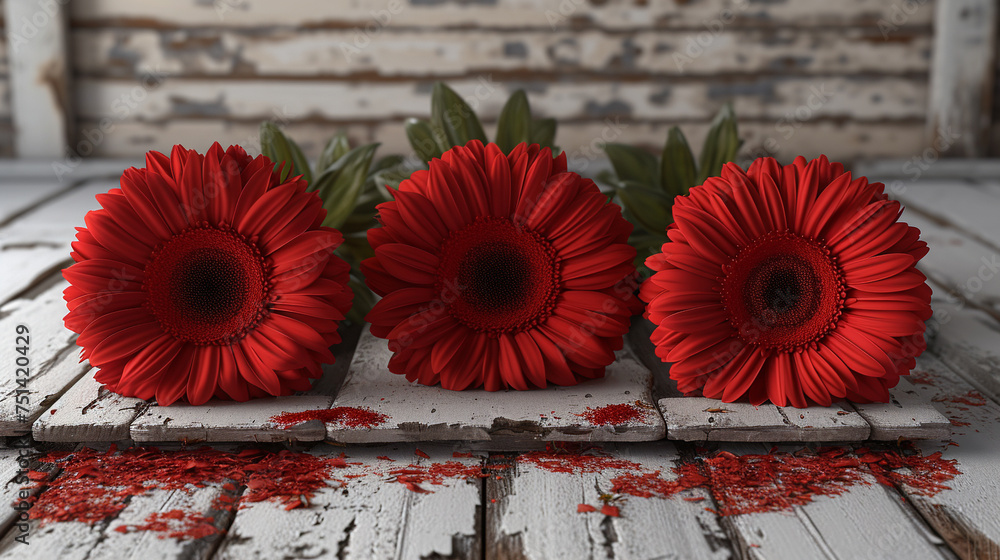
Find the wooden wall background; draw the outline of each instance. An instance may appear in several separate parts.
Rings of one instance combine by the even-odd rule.
[[[9,73],[6,41],[0,41],[0,157],[13,157],[13,133],[11,119],[9,84]],[[4,19],[4,0],[0,0],[0,32],[6,32],[6,23]]]
[[[357,142],[382,141],[383,153],[408,151],[402,126],[404,118],[428,114],[431,83],[444,79],[473,103],[490,127],[511,90],[527,88],[535,112],[560,119],[557,142],[573,156],[585,161],[601,139],[660,147],[670,126],[680,124],[692,142],[700,144],[712,115],[728,100],[735,104],[748,155],[813,156],[823,152],[840,160],[911,156],[925,149],[935,0],[265,0],[73,0],[68,7],[74,131],[70,143],[91,142],[96,156],[128,157],[180,143],[204,149],[210,140],[254,146],[259,121],[277,121],[313,155],[332,132],[345,128]],[[0,154],[9,153],[10,114],[6,101],[0,107]]]

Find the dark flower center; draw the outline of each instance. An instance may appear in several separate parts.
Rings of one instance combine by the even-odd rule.
[[[554,249],[539,234],[517,227],[507,218],[479,218],[475,222],[452,234],[442,247],[438,287],[440,297],[455,318],[473,330],[494,333],[523,331],[540,323],[551,313],[558,291],[559,279],[559,267]]]
[[[730,315],[730,322],[746,342],[780,350],[791,351],[818,340],[835,326],[841,312],[846,294],[842,273],[827,248],[812,240],[787,232],[772,232],[761,237],[742,250],[726,267],[723,283],[723,302]]]
[[[267,313],[268,291],[266,265],[255,246],[231,230],[197,227],[175,235],[155,250],[145,270],[145,289],[149,296],[149,306],[163,328],[177,338],[198,344],[228,344],[243,337],[258,324]]]

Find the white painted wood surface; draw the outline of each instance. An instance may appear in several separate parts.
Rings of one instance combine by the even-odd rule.
[[[89,25],[115,23],[125,26],[154,25],[158,27],[176,28],[203,25],[207,22],[219,27],[303,26],[312,28],[346,26],[350,28],[375,21],[375,16],[395,6],[387,28],[418,26],[434,28],[462,25],[482,27],[484,31],[525,27],[548,33],[555,28],[591,27],[612,30],[627,30],[639,27],[698,27],[734,6],[729,0],[707,0],[691,4],[660,2],[638,4],[625,0],[614,0],[585,9],[579,4],[558,5],[546,0],[515,0],[499,3],[479,3],[464,5],[459,9],[449,5],[414,1],[373,0],[365,3],[336,5],[320,0],[290,0],[280,6],[266,0],[250,0],[228,3],[203,3],[195,1],[173,5],[137,4],[128,0],[75,0],[71,8],[72,19]],[[867,0],[845,0],[834,5],[822,0],[800,0],[793,2],[775,2],[767,7],[732,14],[741,26],[777,27],[795,24],[810,26],[858,23],[875,26],[879,20],[906,15],[905,26],[927,26],[931,21],[934,9],[926,3],[909,6],[905,13],[890,5],[873,5]]]
[[[927,376],[931,382],[918,385],[917,390],[924,398],[933,400],[956,423],[949,442],[922,441],[919,446],[924,454],[941,451],[945,458],[955,459],[962,474],[947,483],[950,488],[933,497],[921,496],[905,485],[901,489],[907,498],[961,558],[1000,558],[1000,486],[992,482],[1000,478],[1000,406],[996,401],[977,397],[974,388],[938,359],[925,355],[918,360],[917,371]]]
[[[478,465],[481,458],[454,458],[452,448],[431,445],[419,447],[430,459],[419,457],[412,445],[374,447],[346,449],[348,466],[335,472],[335,476],[346,482],[345,489],[334,485],[318,491],[308,507],[285,511],[283,505],[275,502],[246,503],[238,512],[214,558],[218,560],[268,560],[276,558],[331,558],[350,559],[389,558],[479,558],[479,511],[481,504],[482,479],[447,478],[442,485],[423,484],[421,488],[431,493],[416,493],[393,481],[387,471],[413,464],[422,466],[454,460],[464,465]],[[321,445],[310,452],[322,455],[337,456],[345,449]]]
[[[1000,326],[995,319],[982,312],[963,305],[959,302],[936,301],[934,320],[938,321],[940,331],[935,338],[932,347],[933,352],[958,373],[969,383],[995,400],[1000,401]]]
[[[122,525],[141,525],[150,514],[177,509],[182,509],[216,517],[216,526],[225,527],[231,517],[230,512],[213,512],[211,506],[216,497],[224,492],[220,484],[207,484],[202,488],[191,488],[190,494],[183,490],[152,490],[143,495],[131,497],[123,510],[113,519],[91,525],[78,521],[59,522],[41,526],[33,520],[28,547],[10,540],[17,533],[9,532],[0,542],[0,559],[6,560],[29,557],[74,560],[117,560],[122,558],[175,560],[208,559],[213,551],[212,543],[222,537],[215,535],[198,540],[165,538],[151,531],[118,532],[116,528]]]
[[[0,308],[0,330],[9,338],[0,347],[0,359],[7,374],[0,379],[0,436],[18,435],[30,433],[32,423],[65,391],[86,372],[86,365],[80,364],[75,342],[76,335],[63,327],[62,318],[65,314],[65,304],[61,293],[68,284],[63,281],[54,282],[33,298],[16,299]],[[17,358],[24,358],[16,348],[23,347],[16,339],[16,328],[22,325],[28,328],[27,340],[28,376],[20,375],[21,371],[17,366]]]
[[[996,68],[997,3],[993,0],[949,0],[936,2],[933,68],[931,74],[927,142],[932,146],[943,138],[957,138],[946,152],[948,156],[982,157],[988,153],[988,137],[993,102],[992,97]]]
[[[550,472],[530,462],[517,461],[517,477],[487,480],[486,507],[487,557],[538,560],[553,558],[599,558],[603,559],[672,558],[724,559],[733,557],[727,537],[720,526],[716,515],[704,509],[711,504],[709,492],[703,489],[686,490],[672,499],[629,497],[619,504],[620,518],[607,517],[600,513],[601,505],[600,494],[610,490],[612,479],[629,471],[605,469],[597,473],[566,473]],[[661,477],[669,481],[676,477],[671,470],[680,458],[671,442],[607,446],[603,450],[608,456],[638,463],[644,471],[661,471]],[[577,513],[578,504],[594,505],[599,511],[587,513]],[[681,497],[705,500],[700,502],[686,501]]]
[[[12,115],[15,133],[13,137],[18,157],[55,159],[64,156],[67,150],[68,136],[73,120],[69,81],[71,73],[68,60],[67,29],[67,6],[59,2],[39,3],[34,0],[4,0],[4,16],[9,25],[6,35],[10,74]]]
[[[75,227],[83,227],[85,212],[99,207],[94,195],[105,192],[118,184],[99,181],[94,181],[82,185],[30,211],[8,223],[0,229],[0,257],[3,263],[4,274],[0,276],[0,302],[4,302],[73,262],[70,257],[71,243],[75,237]]]
[[[871,439],[875,440],[894,441],[900,438],[907,439],[944,439],[950,432],[950,422],[925,399],[919,395],[905,378],[901,378],[898,385],[890,391],[890,403],[872,403],[866,404],[852,403],[855,409],[871,426]]]
[[[320,441],[326,436],[326,427],[321,421],[312,421],[286,428],[277,425],[270,419],[281,414],[328,408],[334,399],[330,396],[288,396],[252,400],[244,403],[232,401],[213,400],[201,406],[193,406],[183,403],[176,403],[167,407],[150,405],[132,421],[129,430],[132,440],[139,442],[158,442],[175,441],[198,442],[245,442]]]
[[[97,369],[93,368],[70,388],[55,403],[34,422],[31,429],[34,439],[43,442],[115,442],[129,439],[129,426],[138,413],[147,406],[146,402],[138,398],[126,397],[108,391],[93,379]]]
[[[832,407],[812,407],[801,409],[790,407],[779,407],[769,404],[754,406],[748,403],[724,403],[720,400],[697,397],[662,398],[658,404],[667,422],[667,439],[686,441],[728,441],[751,442],[800,441],[830,442],[837,441],[858,441],[868,439],[870,432],[869,424],[847,403],[843,401],[834,403]]]
[[[996,208],[1000,201],[1000,191],[980,181],[960,180],[927,179],[915,181],[904,181],[888,189],[887,192],[908,206],[925,214],[931,216],[943,226],[955,229],[989,247],[1000,248],[1000,222],[997,218]]]
[[[544,390],[487,392],[483,390],[449,391],[436,386],[430,387],[410,383],[405,377],[389,373],[387,366],[391,354],[385,340],[377,339],[367,331],[361,336],[348,376],[334,403],[333,407],[362,407],[387,415],[387,421],[369,430],[349,429],[333,424],[328,426],[327,435],[330,440],[346,443],[368,443],[402,441],[457,440],[491,442],[500,445],[525,445],[540,441],[646,441],[660,439],[664,434],[664,425],[651,396],[651,374],[628,353],[620,352],[603,379],[591,380],[572,387],[550,387]],[[615,404],[634,404],[643,418],[617,426],[593,425],[582,417],[588,410]]]
[[[898,493],[881,485],[872,476],[864,476],[869,485],[857,484],[838,496],[817,496],[811,502],[788,511],[736,515],[723,518],[723,523],[736,536],[740,555],[745,558],[775,560],[861,558],[892,560],[911,560],[917,558],[952,558],[938,546],[943,543],[900,500]],[[768,447],[756,445],[727,445],[722,449],[738,454],[763,454],[768,452]],[[796,451],[797,447],[788,447],[782,451]]]
[[[27,180],[0,184],[0,200],[4,201],[0,209],[0,224],[5,224],[14,217],[43,202],[61,191],[65,186],[48,178],[43,178],[39,180]],[[32,166],[37,169],[37,165]]]

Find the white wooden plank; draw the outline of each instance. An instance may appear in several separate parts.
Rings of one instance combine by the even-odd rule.
[[[44,158],[59,158],[64,156],[68,140],[68,132],[72,121],[69,80],[70,72],[67,56],[67,7],[59,2],[42,6],[33,0],[6,0],[4,17],[13,26],[6,32],[10,70],[12,117],[16,133],[15,138],[16,153],[21,157]]]
[[[904,485],[900,489],[921,514],[962,558],[1000,558],[1000,485],[995,484],[1000,472],[1000,409],[996,401],[984,398],[968,383],[942,362],[926,354],[918,359],[917,369],[927,381],[918,385],[917,390],[923,397],[934,400],[955,424],[949,442],[922,441],[918,445],[924,454],[940,451],[947,458],[958,460],[957,468],[962,473],[946,483],[951,490],[945,490],[932,497],[921,496],[917,491]]]
[[[899,438],[910,439],[944,439],[950,434],[950,423],[931,403],[916,392],[912,384],[904,378],[901,378],[898,385],[890,391],[890,403],[872,403],[866,404],[852,403],[856,410],[871,426],[871,439],[893,441]]]
[[[94,198],[97,193],[104,192],[117,185],[107,182],[93,181],[76,188],[10,222],[0,230],[0,264],[5,272],[0,278],[0,302],[4,302],[72,262],[70,256],[71,244],[75,235],[75,227],[84,226],[84,216],[86,212],[99,206]]]
[[[814,77],[752,77],[741,83],[720,85],[698,80],[678,82],[668,86],[652,82],[634,82],[625,87],[613,81],[547,83],[531,96],[532,103],[552,118],[600,121],[611,113],[636,119],[689,120],[708,122],[720,108],[719,96],[731,100],[740,119],[770,119],[772,130],[783,141],[787,137],[772,124],[775,119],[785,119],[799,109],[805,99],[814,99],[810,119],[847,117],[860,122],[924,118],[926,105],[926,84],[908,77],[880,77],[876,78],[830,77],[818,82]],[[303,81],[236,79],[222,81],[207,78],[170,81],[148,91],[124,121],[162,122],[179,117],[218,118],[221,114],[230,119],[260,121],[275,118],[275,100],[294,98],[296,103],[282,106],[281,119],[374,120],[428,114],[431,92],[406,82],[384,81]],[[90,120],[115,117],[115,100],[128,99],[136,86],[134,79],[120,80],[81,78],[76,88],[79,117]],[[450,81],[449,85],[471,102],[479,116],[495,120],[508,96],[507,88],[485,76]]]
[[[209,483],[201,488],[192,488],[190,493],[183,490],[151,490],[146,494],[132,497],[125,508],[112,520],[91,525],[80,521],[53,522],[40,527],[37,521],[32,522],[28,549],[10,539],[16,532],[9,532],[0,542],[0,559],[24,558],[27,553],[33,558],[55,558],[70,560],[111,560],[123,558],[142,559],[206,559],[210,557],[214,542],[221,538],[221,533],[200,539],[178,539],[148,531],[133,531],[119,532],[116,528],[126,525],[142,525],[150,514],[179,509],[215,517],[215,524],[221,528],[226,526],[232,514],[212,510],[212,503],[223,491],[220,483]]]
[[[154,67],[157,75],[193,77],[238,75],[242,77],[316,76],[451,77],[477,73],[530,72],[543,79],[547,73],[564,71],[570,64],[575,72],[648,77],[671,75],[772,73],[838,75],[876,72],[883,75],[928,72],[932,35],[907,33],[908,41],[882,41],[880,32],[868,28],[820,29],[806,34],[799,28],[768,29],[735,29],[717,36],[702,57],[689,55],[690,45],[697,44],[703,29],[678,30],[665,42],[662,31],[638,31],[625,36],[594,30],[555,31],[517,30],[501,33],[485,33],[475,29],[419,30],[385,30],[360,53],[344,47],[356,41],[354,28],[315,29],[305,33],[272,28],[251,33],[218,28],[195,33],[186,30],[98,27],[72,30],[74,70],[89,77],[135,77]],[[625,57],[633,59],[628,66],[615,63]]]
[[[329,408],[333,400],[332,396],[286,396],[259,399],[243,402],[212,400],[200,406],[178,403],[166,407],[151,405],[135,418],[128,429],[132,439],[138,442],[160,442],[173,441],[196,442],[241,442],[322,441],[326,434],[326,426],[317,420],[285,428],[274,423],[271,418],[282,414]]]
[[[615,29],[690,27],[700,28],[726,14],[734,19],[733,25],[775,27],[794,25],[877,25],[881,19],[888,25],[912,27],[929,25],[934,14],[930,3],[901,6],[871,4],[868,0],[845,0],[834,5],[822,0],[802,0],[764,5],[749,3],[740,11],[730,0],[708,0],[696,3],[651,2],[643,4],[619,0],[590,5],[576,3],[554,4],[547,0],[515,0],[503,3],[441,4],[417,1],[377,0],[356,4],[333,4],[319,0],[293,0],[280,4],[262,1],[204,3],[196,2],[181,5],[137,4],[128,0],[76,0],[70,7],[73,20],[90,25],[115,23],[119,26],[188,28],[207,25],[230,27],[262,27],[283,26],[364,28],[365,24],[378,24],[377,29],[387,28],[476,26],[486,30],[535,28],[544,33],[565,28],[588,27]]]
[[[837,496],[815,496],[811,502],[788,511],[742,514],[724,517],[723,522],[737,537],[741,555],[746,558],[776,560],[797,560],[803,558],[868,558],[908,560],[914,558],[951,558],[939,548],[941,542],[900,500],[899,495],[878,483],[873,476],[867,475],[862,477],[867,484],[855,484]],[[769,450],[763,446],[730,446],[721,449],[736,454],[765,454]]]
[[[870,157],[897,157],[904,153],[918,153],[924,148],[922,136],[923,120],[882,122],[875,126],[870,123],[821,119],[802,122],[791,140],[775,128],[775,119],[763,121],[740,121],[740,136],[746,140],[745,153],[773,155],[783,161],[789,161],[798,155],[814,157],[824,153],[834,160],[847,161]],[[217,140],[224,145],[239,144],[259,152],[257,123],[233,120],[175,117],[163,123],[121,121],[94,153],[99,157],[134,157],[152,149],[158,150],[177,143],[203,150],[209,147],[208,139]],[[639,120],[611,117],[581,122],[559,122],[558,143],[567,153],[572,168],[584,172],[597,166],[603,155],[595,143],[609,139],[662,149],[669,128],[677,124],[675,120],[665,121]],[[309,156],[316,157],[329,137],[331,129],[344,129],[356,143],[381,141],[380,153],[412,153],[401,120],[393,119],[375,122],[354,120],[333,122],[309,120],[293,121],[289,119],[283,130],[301,144]],[[701,145],[709,126],[707,122],[693,122],[683,126],[690,145]],[[96,127],[99,121],[85,120],[78,124],[82,127]],[[496,131],[486,120],[487,135]],[[419,114],[428,115],[428,104]],[[278,115],[279,122],[286,122]]]
[[[353,429],[333,424],[328,425],[327,438],[344,443],[441,440],[489,441],[514,445],[542,441],[643,441],[661,439],[664,433],[664,425],[652,399],[650,373],[631,356],[623,351],[608,369],[605,378],[588,381],[572,387],[550,387],[543,390],[496,392],[480,390],[454,391],[412,384],[402,376],[389,373],[387,365],[391,355],[385,342],[366,332],[361,336],[348,376],[334,403],[334,407],[355,407],[366,408],[387,416],[385,422],[370,429]],[[620,425],[594,425],[583,417],[588,411],[610,405],[632,405],[640,418]]]
[[[42,202],[56,194],[65,187],[51,178],[36,180],[23,180],[15,183],[6,181],[0,185],[0,198],[4,203],[0,208],[0,224],[6,223],[13,217]]]
[[[986,246],[953,228],[945,226],[918,212],[906,210],[901,219],[921,230],[921,239],[928,243],[929,252],[918,264],[918,268],[926,274],[932,281],[945,287],[951,292],[976,305],[1000,315],[1000,255],[996,249]],[[944,291],[935,287],[935,295],[943,295]]]
[[[667,439],[687,441],[730,441],[753,442],[796,441],[857,441],[867,439],[870,431],[869,424],[845,402],[838,402],[830,407],[815,406],[803,409],[788,407],[779,407],[769,404],[754,406],[748,403],[724,403],[720,400],[697,397],[662,398],[658,403],[667,424]]]
[[[1000,201],[1000,192],[971,180],[951,179],[929,179],[892,185],[888,191],[906,205],[914,208],[938,221],[941,225],[953,228],[972,237],[986,246],[996,248],[1000,245],[1000,220],[996,219],[997,214],[996,209]]]
[[[22,532],[16,525],[25,522],[20,519],[22,512],[27,512],[30,508],[29,496],[34,496],[38,491],[28,488],[35,483],[27,478],[27,470],[45,470],[33,456],[37,451],[29,438],[17,438],[9,441],[8,446],[0,450],[0,478],[4,483],[0,490],[0,500],[7,506],[0,511],[0,533],[10,531],[19,536]]]
[[[600,494],[610,490],[614,478],[620,475],[659,471],[663,480],[676,480],[676,475],[671,471],[679,457],[672,443],[666,442],[609,446],[602,451],[608,457],[638,464],[636,469],[600,467],[594,472],[550,472],[537,464],[520,460],[516,464],[516,476],[487,479],[486,528],[486,557],[536,559],[559,558],[689,558],[722,559],[732,557],[732,551],[716,515],[705,510],[711,498],[707,490],[699,488],[688,490],[671,499],[627,496],[625,500],[616,502],[621,517],[608,517],[600,513],[602,505]],[[597,507],[597,512],[577,513],[580,503]]]
[[[32,424],[32,433],[35,440],[47,442],[115,442],[129,439],[129,425],[139,412],[146,407],[146,402],[138,398],[126,397],[110,392],[93,379],[98,369],[94,368],[72,386],[45,412]]]
[[[1000,399],[1000,325],[995,319],[980,311],[964,306],[959,302],[942,300],[934,303],[935,314],[933,318],[938,331],[931,348],[937,356],[954,369],[968,382],[995,400]]]
[[[997,6],[994,0],[952,0],[936,2],[934,53],[930,85],[931,93],[928,116],[927,144],[932,146],[942,138],[954,139],[946,154],[950,156],[981,157],[987,155],[993,88],[995,73]]]
[[[416,493],[397,483],[389,471],[412,464],[421,468],[450,461],[475,467],[482,461],[477,457],[453,458],[451,448],[421,446],[430,459],[417,456],[413,446],[384,446],[376,448],[352,448],[347,451],[347,467],[336,471],[335,475],[346,482],[343,489],[336,484],[319,490],[310,501],[310,507],[285,511],[282,504],[274,502],[244,503],[214,558],[221,560],[236,560],[284,558],[331,558],[352,559],[385,558],[480,558],[478,510],[481,506],[482,480],[459,477],[444,478],[442,485],[419,485],[426,493]],[[310,451],[320,455],[339,456],[343,449],[324,446]]]
[[[9,342],[0,346],[0,359],[9,369],[9,374],[0,379],[0,435],[17,435],[30,433],[32,423],[75,381],[85,372],[85,366],[80,364],[74,343],[76,335],[63,326],[62,319],[66,312],[62,292],[68,283],[60,281],[52,284],[35,297],[15,300],[0,308],[0,332],[8,333]],[[15,341],[17,326],[24,326],[28,329],[26,346],[23,340]],[[16,366],[18,360],[27,357],[27,376],[21,375],[24,370]],[[21,355],[16,348],[28,347],[27,356]]]

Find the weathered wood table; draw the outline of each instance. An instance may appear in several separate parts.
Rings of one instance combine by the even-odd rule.
[[[336,362],[307,394],[250,402],[164,407],[106,392],[95,383],[89,365],[79,362],[73,334],[64,328],[61,269],[69,263],[70,241],[97,194],[115,186],[121,162],[86,162],[60,180],[49,167],[10,162],[0,169],[0,355],[4,365],[0,401],[0,473],[7,482],[0,495],[0,558],[533,558],[901,558],[1000,558],[1000,163],[936,164],[915,177],[898,164],[879,164],[866,170],[908,206],[903,218],[920,228],[931,249],[921,266],[935,288],[931,346],[886,406],[838,402],[832,408],[786,409],[679,397],[648,345],[648,325],[639,319],[606,379],[530,393],[450,392],[412,385],[387,372],[388,349],[360,327],[345,327]],[[242,468],[186,486],[149,479],[145,488],[118,495],[110,482],[101,498],[113,513],[92,519],[23,513],[36,498],[49,512],[68,479],[99,480],[114,468],[115,449],[156,445],[168,457],[194,453],[184,472],[199,468],[197,447],[208,444]],[[335,475],[300,496],[256,499],[273,481],[262,481],[262,456],[325,464]],[[20,324],[31,333],[25,361],[16,338]],[[83,469],[72,461],[93,456],[96,462]],[[53,463],[52,450],[69,452]],[[29,375],[16,372],[26,362]]]

